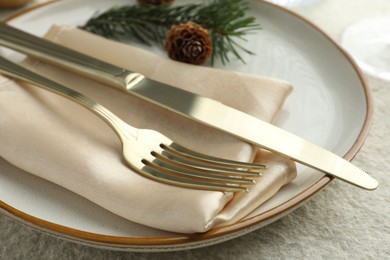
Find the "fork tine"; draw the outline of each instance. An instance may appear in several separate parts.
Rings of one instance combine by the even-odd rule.
[[[219,167],[214,165],[207,162],[201,162],[188,159],[177,156],[176,155],[166,151],[164,151],[160,154],[154,153],[151,154],[160,160],[172,165],[179,167],[183,169],[191,170],[199,172],[203,172],[209,174],[227,176],[246,177],[256,177],[261,176],[261,173],[257,171],[255,172],[251,172],[245,169],[236,169],[228,167]]]
[[[208,181],[204,181],[192,178],[184,178],[174,174],[166,173],[166,168],[152,167],[146,163],[146,165],[138,172],[148,178],[164,183],[172,185],[177,186],[194,189],[198,189],[207,190],[227,192],[227,191],[234,192],[247,192],[249,188],[242,186],[235,184],[227,184],[215,183]]]
[[[185,159],[191,160],[192,163],[198,161],[196,162],[203,163],[209,165],[214,165],[217,167],[229,168],[236,169],[240,169],[255,173],[261,170],[266,169],[266,165],[261,164],[241,162],[237,161],[224,159],[216,157],[210,156],[200,153],[194,151],[186,148],[176,143],[172,143],[169,145],[161,144],[160,147],[171,154],[177,157]]]
[[[151,162],[149,166],[159,170],[163,170],[171,174],[177,175],[181,175],[187,177],[199,179],[203,179],[206,181],[226,183],[239,184],[245,184],[249,185],[251,184],[255,184],[255,181],[252,179],[237,177],[218,175],[219,172],[215,172],[211,169],[202,168],[204,169],[187,167],[185,164],[183,168],[180,164],[172,163],[172,161],[166,160],[161,160],[157,156],[156,159]]]
[[[260,176],[260,170],[266,168],[264,165],[240,162],[218,158],[195,152],[172,142],[158,145],[159,148],[155,147],[142,161],[143,165],[141,173],[147,177],[155,180],[173,185],[190,188],[223,191],[231,191],[235,192],[242,191],[248,191],[248,186],[255,184],[254,177]]]

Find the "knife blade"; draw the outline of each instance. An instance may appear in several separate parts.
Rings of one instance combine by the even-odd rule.
[[[164,108],[209,126],[220,130],[255,145],[281,155],[297,162],[354,185],[369,190],[377,189],[378,182],[365,172],[346,160],[321,147],[301,138],[273,125],[221,103],[215,100],[149,79],[141,74],[124,69],[72,50],[44,39],[19,30],[4,23],[0,23],[0,45],[34,57],[97,80],[153,103]]]

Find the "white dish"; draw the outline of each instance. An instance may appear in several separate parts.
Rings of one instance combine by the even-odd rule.
[[[280,7],[262,1],[251,1],[250,14],[256,16],[263,29],[248,37],[247,47],[258,54],[254,56],[245,56],[246,64],[234,61],[223,68],[284,79],[293,84],[294,90],[286,103],[277,123],[281,127],[330,150],[348,159],[352,159],[362,145],[367,133],[372,111],[372,103],[369,90],[361,74],[348,55],[344,52],[328,37],[311,23],[295,14]],[[299,174],[296,180],[284,187],[271,199],[245,218],[234,225],[218,228],[205,234],[191,235],[175,234],[142,226],[123,219],[62,188],[17,169],[0,158],[0,208],[9,216],[40,230],[81,243],[118,250],[139,251],[156,251],[179,250],[207,246],[240,236],[270,223],[288,213],[327,185],[332,179],[305,167],[299,166]],[[11,25],[37,35],[43,35],[53,23],[72,25],[81,25],[96,12],[115,5],[129,4],[128,0],[105,1],[101,0],[68,0],[48,3],[28,10],[8,20]],[[1,54],[16,61],[22,56],[8,50],[0,49]],[[156,53],[165,54],[157,49],[153,49]]]

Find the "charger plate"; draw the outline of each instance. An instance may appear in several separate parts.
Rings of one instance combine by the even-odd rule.
[[[247,37],[246,47],[256,52],[255,56],[245,55],[246,64],[234,60],[226,66],[215,65],[222,68],[278,78],[289,81],[294,86],[294,91],[287,101],[276,124],[287,130],[326,148],[350,161],[361,147],[367,134],[372,112],[372,102],[370,93],[362,74],[349,56],[332,40],[313,24],[294,13],[276,5],[260,1],[251,1],[250,15],[255,16],[263,29]],[[289,213],[330,183],[332,179],[311,169],[298,165],[298,177],[292,182],[284,187],[271,199],[262,205],[249,215],[235,224],[214,229],[206,233],[186,235],[167,232],[140,225],[121,218],[62,188],[18,169],[0,158],[0,207],[5,214],[23,223],[52,235],[87,245],[125,251],[162,251],[181,250],[212,245],[249,233],[270,223]],[[70,0],[66,1],[55,1],[33,7],[9,19],[8,23],[23,30],[41,36],[54,24],[81,25],[96,12],[104,10],[112,6],[129,4],[130,0],[89,0],[83,1]],[[21,60],[22,56],[9,50],[0,49],[1,54],[15,61]],[[148,49],[158,54],[165,55],[160,49]],[[197,1],[182,1],[183,4]]]

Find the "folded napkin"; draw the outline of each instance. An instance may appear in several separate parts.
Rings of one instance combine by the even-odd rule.
[[[132,171],[123,160],[120,141],[114,133],[103,121],[84,108],[62,97],[39,88],[0,77],[0,156],[21,169],[57,184],[84,197],[110,211],[134,222],[169,231],[187,233],[202,232],[238,221],[276,193],[280,188],[296,176],[295,163],[265,151],[260,151],[255,147],[233,137],[185,118],[112,88],[45,63],[29,59],[23,63],[29,68],[91,97],[115,113],[125,121],[136,127],[153,129],[159,131],[175,141],[189,148],[216,156],[233,159],[266,163],[269,167],[250,192],[237,194],[220,192],[185,189],[156,182],[145,178]],[[53,26],[46,36],[50,40],[128,69],[142,73],[151,78],[213,98],[269,122],[273,120],[291,90],[291,86],[286,82],[269,78],[179,63],[131,46],[111,41],[75,28],[63,26]]]

